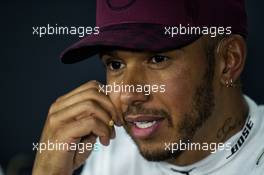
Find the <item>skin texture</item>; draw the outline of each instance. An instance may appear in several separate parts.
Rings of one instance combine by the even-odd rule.
[[[137,85],[152,84],[165,85],[166,89],[165,93],[152,93],[148,95],[138,92],[117,92],[106,95],[98,91],[99,82],[91,81],[56,100],[50,109],[42,135],[41,142],[53,141],[57,140],[67,142],[94,142],[98,136],[102,144],[109,145],[109,140],[115,137],[115,130],[107,125],[113,119],[115,124],[122,125],[135,142],[141,153],[146,159],[154,161],[161,160],[180,165],[188,165],[200,160],[209,155],[211,151],[178,151],[174,155],[164,150],[164,143],[184,141],[189,140],[196,143],[211,142],[219,143],[225,141],[242,128],[248,110],[240,89],[235,87],[226,88],[226,83],[232,79],[235,83],[239,81],[239,77],[245,64],[246,50],[244,39],[236,34],[215,42],[205,35],[188,46],[163,53],[143,52],[120,49],[112,49],[101,54],[102,59],[107,69],[107,83]],[[46,151],[36,156],[33,174],[45,174],[48,168],[50,174],[71,174],[73,170],[82,164],[89,155],[89,151],[81,155],[73,151]],[[163,117],[160,127],[156,133],[147,139],[134,138],[131,132],[131,126],[127,121],[127,116],[136,116],[137,114],[159,116]]]

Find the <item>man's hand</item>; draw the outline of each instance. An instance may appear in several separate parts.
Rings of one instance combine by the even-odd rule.
[[[49,142],[58,143],[90,143],[94,144],[98,136],[102,145],[108,145],[110,140],[115,137],[115,132],[114,127],[110,126],[109,123],[112,119],[119,126],[121,117],[121,113],[117,112],[109,97],[102,92],[99,92],[99,83],[96,81],[91,81],[57,99],[50,108],[46,122],[41,137],[40,143],[45,143]],[[32,175],[53,174],[61,174],[63,175],[72,174],[74,170],[84,163],[91,151],[85,150],[85,153],[79,153],[78,150],[74,151],[64,150],[46,150],[37,153]]]

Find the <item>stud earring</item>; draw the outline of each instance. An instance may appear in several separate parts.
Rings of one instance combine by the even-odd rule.
[[[230,81],[227,80],[226,79],[225,84],[227,88],[232,87],[234,86],[233,81],[233,79],[228,80]]]

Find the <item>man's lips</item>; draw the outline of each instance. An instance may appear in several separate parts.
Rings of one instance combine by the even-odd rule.
[[[150,137],[155,133],[157,132],[160,127],[162,120],[164,120],[164,117],[160,116],[150,115],[129,115],[125,117],[125,121],[127,121],[130,125],[132,134],[135,138],[146,139]]]

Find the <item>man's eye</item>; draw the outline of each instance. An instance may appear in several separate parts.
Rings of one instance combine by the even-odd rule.
[[[108,60],[106,64],[109,69],[113,71],[119,70],[123,68],[124,66],[124,64],[120,61],[110,60],[109,62]]]
[[[161,63],[168,60],[169,58],[165,56],[161,55],[157,55],[153,56],[150,60],[149,59],[150,63],[155,64]]]

